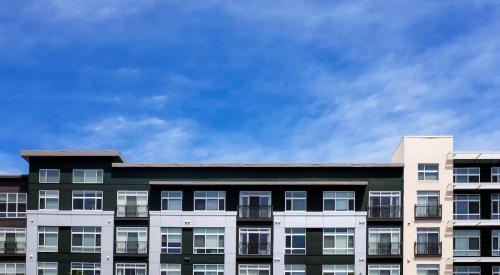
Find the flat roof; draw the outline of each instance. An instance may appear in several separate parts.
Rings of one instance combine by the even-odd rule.
[[[261,181],[243,180],[182,180],[184,181],[176,180],[153,180],[149,181],[149,185],[192,185],[197,186],[205,184],[208,185],[239,185],[237,186],[246,185],[255,185],[259,186],[264,185],[324,185],[345,185],[349,186],[356,185],[360,185],[364,186],[368,185],[368,181],[342,181],[320,180],[310,180],[306,181],[302,180],[297,181],[291,180],[284,181],[276,180]]]
[[[21,155],[24,159],[28,161],[30,157],[113,157],[120,162],[124,162],[124,159],[120,151],[112,150],[21,150]]]
[[[16,179],[23,178],[29,176],[26,174],[0,174],[0,179]]]
[[[359,168],[396,167],[404,167],[404,163],[113,163],[112,166],[116,168],[316,168],[354,168],[361,167]]]
[[[500,159],[500,151],[457,151],[451,153],[453,157],[454,160],[487,160]]]

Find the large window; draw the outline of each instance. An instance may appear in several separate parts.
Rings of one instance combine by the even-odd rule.
[[[100,263],[80,262],[72,262],[71,265],[71,274],[74,275],[100,275],[101,273],[101,265]]]
[[[324,211],[354,211],[355,207],[355,192],[351,191],[325,191],[323,195],[324,197]]]
[[[24,275],[25,273],[25,263],[0,263],[0,275]]]
[[[38,251],[41,252],[57,252],[58,250],[58,227],[39,226],[41,227],[38,227]]]
[[[225,211],[225,191],[194,191],[194,207],[195,211]]]
[[[415,210],[415,216],[418,218],[426,218],[439,217],[441,216],[440,205],[439,200],[440,202],[440,195],[439,191],[417,191],[417,204]]]
[[[285,275],[306,275],[306,272],[305,265],[291,265],[287,264],[289,265],[285,265]]]
[[[306,250],[306,229],[304,228],[287,228],[285,229],[286,239],[286,254],[293,255],[300,255],[305,254]]]
[[[454,219],[459,220],[473,220],[480,219],[480,195],[454,195]]]
[[[492,256],[500,256],[500,230],[492,230]]]
[[[222,264],[194,264],[193,267],[193,275],[224,275],[224,265]]]
[[[417,275],[439,275],[439,264],[417,264]]]
[[[240,264],[239,267],[239,275],[270,275],[270,265],[266,264]]]
[[[500,219],[500,194],[492,194],[491,197],[491,203],[492,207],[491,212],[491,219]]]
[[[57,190],[40,190],[39,193],[39,210],[58,210],[59,208],[59,191]]]
[[[117,236],[116,241],[116,253],[141,254],[147,254],[147,227],[116,227],[116,233]]]
[[[56,262],[38,262],[38,275],[57,275],[58,273],[58,263]]]
[[[256,219],[264,219],[271,218],[272,211],[271,206],[271,192],[267,191],[240,191],[239,206],[239,218]]]
[[[102,210],[102,206],[103,192],[101,191],[73,191],[73,210]]]
[[[26,193],[0,193],[0,218],[22,218],[26,217]]]
[[[180,254],[182,250],[182,228],[161,228],[161,234],[162,240],[161,253],[168,254]]]
[[[397,265],[387,264],[377,264],[375,265],[368,265],[368,275],[399,275],[400,273],[400,266],[396,264]]]
[[[400,255],[400,228],[369,228],[369,255]]]
[[[60,179],[60,173],[59,169],[40,169],[39,172],[39,182],[42,183],[59,183]]]
[[[71,232],[72,230],[72,235],[71,252],[76,253],[101,253],[101,227],[72,227]]]
[[[26,252],[26,229],[22,228],[0,228],[0,254],[18,254]]]
[[[117,191],[117,217],[147,217],[148,213],[148,191]]]
[[[74,169],[73,172],[73,183],[103,183],[103,170],[101,169]]]
[[[194,240],[193,251],[194,254],[220,254],[224,253],[224,228],[194,228],[193,231]]]
[[[181,275],[181,264],[161,264],[160,275]]]
[[[306,191],[286,191],[285,194],[285,211],[306,211],[307,194]]]
[[[481,267],[479,266],[454,266],[453,269],[453,275],[480,275],[481,273]]]
[[[480,182],[480,168],[476,167],[471,167],[473,168],[454,168],[454,182],[457,183],[475,183]]]
[[[322,274],[325,275],[354,275],[354,265],[323,265],[322,270]]]
[[[239,228],[239,255],[271,255],[271,228]]]
[[[401,218],[401,210],[400,191],[369,191],[369,211],[368,216],[371,218]]]
[[[162,204],[161,209],[165,211],[181,211],[182,209],[182,195],[183,195],[182,191],[163,191],[161,192]]]
[[[354,228],[323,228],[323,254],[327,255],[340,254],[354,254]]]
[[[417,237],[416,248],[415,254],[420,255],[437,255],[441,253],[440,241],[439,232],[439,228],[417,228]]]
[[[146,275],[146,273],[147,265],[142,263],[117,263],[116,266],[116,275]]]
[[[439,164],[433,163],[419,163],[418,166],[418,180],[422,181],[431,180],[438,180],[439,178]]]
[[[492,275],[500,275],[500,266],[492,266]]]
[[[500,182],[500,167],[492,167],[491,170],[491,182],[498,182],[496,183]]]
[[[453,243],[454,250],[453,252],[453,256],[480,256],[480,230],[454,230]]]

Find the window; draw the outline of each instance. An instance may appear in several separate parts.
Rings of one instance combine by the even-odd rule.
[[[492,210],[491,211],[491,219],[500,219],[500,194],[492,194],[491,197]]]
[[[453,275],[480,275],[481,273],[481,267],[479,266],[454,266],[453,269]]]
[[[73,191],[73,210],[102,210],[102,204],[103,192],[101,191]]]
[[[285,194],[285,211],[306,211],[307,194],[306,191],[286,191]]]
[[[417,275],[439,275],[439,265],[437,264],[417,264]]]
[[[306,275],[305,270],[305,265],[285,265],[285,275]]]
[[[75,262],[71,262],[71,274],[74,275],[100,275],[101,273],[101,264],[99,263],[76,262]]]
[[[500,266],[492,266],[492,275],[500,275]]]
[[[400,255],[400,228],[369,228],[369,235],[368,239],[369,245],[369,255]]]
[[[480,219],[480,195],[454,195],[454,219],[459,220],[471,220]]]
[[[73,183],[103,183],[103,170],[101,169],[74,169],[73,172]]]
[[[325,275],[354,275],[354,266],[352,265],[323,265],[322,270],[322,274]]]
[[[267,191],[255,191],[247,192],[244,191],[240,192],[239,205],[239,218],[259,219],[266,218],[271,218],[272,211],[271,206],[271,192]]]
[[[193,267],[193,275],[224,275],[224,265],[222,264],[194,264]]]
[[[270,265],[264,264],[240,264],[239,267],[239,275],[257,275],[255,274],[262,275],[270,275]]]
[[[500,230],[492,230],[492,256],[500,256]]]
[[[161,228],[161,234],[162,240],[161,253],[168,254],[180,254],[182,250],[182,228]]]
[[[453,256],[480,256],[480,230],[454,230],[453,243],[454,250],[453,252]]]
[[[454,182],[457,183],[475,183],[480,182],[480,168],[476,168],[472,167],[474,168],[454,168]]]
[[[417,228],[417,238],[415,255],[439,255],[441,252],[440,245],[439,228]]]
[[[40,169],[39,172],[39,182],[42,183],[59,183],[60,181],[60,170],[58,169]]]
[[[500,182],[500,167],[492,167],[491,170],[491,182],[498,182],[496,183]]]
[[[117,217],[147,217],[148,213],[148,191],[117,191]]]
[[[146,275],[146,269],[147,265],[142,263],[117,263],[116,266],[116,275]]]
[[[285,229],[286,239],[286,254],[292,255],[295,254],[305,254],[306,250],[306,229],[304,228],[287,228]]]
[[[324,228],[323,231],[323,254],[327,255],[340,254],[354,254],[354,228]]]
[[[401,212],[400,191],[369,191],[369,210],[368,217],[373,218],[401,218]]]
[[[195,211],[225,211],[225,191],[194,191],[194,207]]]
[[[117,237],[116,240],[116,253],[141,254],[147,253],[147,227],[117,227],[116,232]]]
[[[385,264],[381,264],[379,265],[369,265],[368,268],[368,275],[399,275],[400,273],[400,266],[398,265]]]
[[[26,193],[0,193],[0,218],[26,218]]]
[[[58,250],[58,227],[39,226],[38,231],[38,251],[41,252],[57,252]]]
[[[57,275],[58,271],[58,263],[56,262],[38,262],[38,275]]]
[[[25,263],[0,263],[0,275],[24,275],[25,273]]]
[[[26,252],[26,229],[22,228],[0,228],[0,254],[20,254]]]
[[[239,228],[239,255],[271,255],[271,228]]]
[[[162,191],[161,194],[162,200],[162,204],[161,209],[165,211],[181,211],[182,209],[182,195],[183,195],[182,191]]]
[[[224,253],[224,228],[194,228],[193,231],[194,240],[193,253],[196,254],[220,254]]]
[[[161,266],[160,275],[181,275],[181,264],[161,264]]]
[[[419,163],[418,166],[418,180],[424,181],[429,180],[438,180],[439,178],[439,165],[434,163],[432,164],[428,163],[428,164],[423,163]]]
[[[57,190],[40,190],[39,193],[39,210],[58,210],[59,208],[59,191]]]
[[[439,191],[417,191],[417,204],[415,210],[415,217],[419,218],[437,217],[441,217],[440,204],[440,195]]]
[[[101,227],[72,227],[72,235],[71,252],[75,253],[101,253]]]
[[[339,191],[335,192],[329,191],[324,191],[324,211],[354,211],[355,205],[355,192],[351,191]]]

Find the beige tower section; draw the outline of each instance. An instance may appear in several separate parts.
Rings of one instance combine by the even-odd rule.
[[[404,202],[403,207],[404,211],[403,240],[403,268],[404,274],[416,274],[417,265],[422,264],[439,264],[439,274],[453,274],[453,191],[452,187],[453,177],[453,161],[450,154],[453,150],[453,136],[405,136],[399,144],[392,157],[392,162],[400,163],[404,163]],[[417,203],[417,191],[439,191],[439,199],[442,206],[442,215],[441,219],[415,219],[415,206]],[[417,228],[426,228],[439,228],[439,235],[442,246],[442,252],[441,256],[415,256],[415,243],[417,240]],[[418,163],[422,164],[437,163],[439,166],[439,180],[418,180]]]

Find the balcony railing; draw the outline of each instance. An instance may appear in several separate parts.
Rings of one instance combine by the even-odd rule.
[[[401,211],[402,207],[399,205],[372,205],[368,207],[368,218],[381,219],[397,219],[401,218]]]
[[[238,217],[241,219],[271,219],[272,217],[272,206],[256,206],[244,205],[240,205],[238,208]]]
[[[392,255],[401,255],[401,243],[399,242],[370,242],[369,245],[368,254],[371,255],[391,256]]]
[[[271,244],[269,243],[256,243],[240,242],[239,245],[239,255],[271,255]]]
[[[434,206],[426,205],[415,205],[415,218],[425,219],[428,218],[437,219],[442,217],[442,206],[440,205],[432,205]]]
[[[414,252],[416,256],[441,256],[442,245],[441,242],[435,242],[425,243],[415,242],[414,247]]]
[[[117,217],[147,217],[148,215],[148,207],[143,205],[139,206],[140,205],[118,205],[117,208],[116,213]]]
[[[13,242],[9,241],[1,241],[0,244],[0,254],[22,254],[26,253],[26,241],[17,241]]]
[[[147,252],[147,241],[117,241],[116,244],[116,253],[119,254],[146,254]]]

